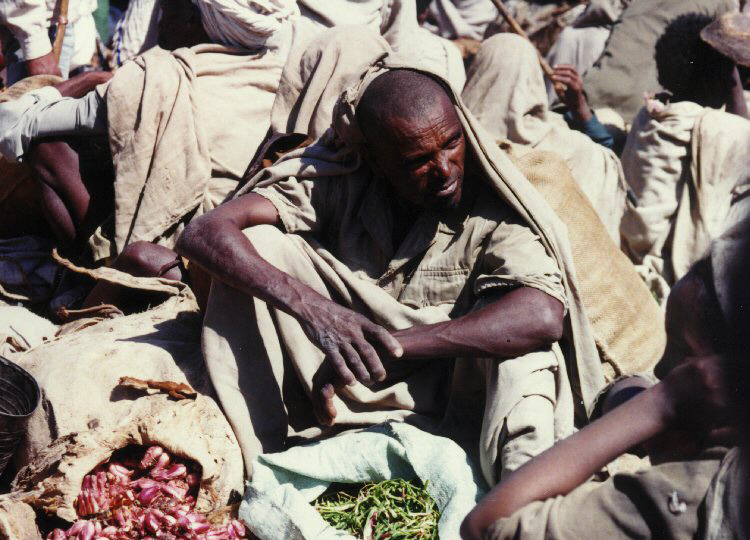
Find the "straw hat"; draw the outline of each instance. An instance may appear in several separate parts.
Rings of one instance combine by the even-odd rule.
[[[728,13],[723,15],[704,28],[701,32],[700,37],[713,48],[739,65],[750,67],[750,16],[740,13]]]
[[[11,101],[17,99],[28,92],[59,83],[63,81],[61,77],[53,75],[36,75],[30,77],[24,78],[0,93],[0,103]]]

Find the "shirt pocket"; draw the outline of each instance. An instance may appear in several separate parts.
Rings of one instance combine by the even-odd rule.
[[[455,304],[466,286],[470,272],[469,268],[456,267],[450,268],[426,267],[428,268],[418,268],[413,275],[405,284],[399,297],[399,302],[415,307],[422,307]]]

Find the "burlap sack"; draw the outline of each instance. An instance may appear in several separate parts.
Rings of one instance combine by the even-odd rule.
[[[5,540],[42,540],[42,536],[37,526],[36,519],[36,514],[31,506],[23,502],[21,494],[5,494],[0,497],[0,539]]]
[[[95,467],[108,459],[115,450],[131,445],[160,445],[173,454],[196,461],[202,468],[201,484],[196,506],[197,511],[209,513],[227,504],[231,498],[241,494],[243,487],[243,464],[240,450],[232,431],[217,404],[210,398],[199,395],[196,400],[171,400],[167,395],[155,395],[140,399],[131,404],[131,412],[117,426],[105,426],[61,437],[39,453],[31,464],[20,471],[12,484],[13,493],[30,492],[24,501],[36,509],[72,522],[76,519],[74,501],[80,492],[83,479]]]
[[[200,346],[201,317],[192,294],[185,284],[157,278],[135,278],[112,269],[104,268],[85,273],[101,279],[140,289],[163,293],[167,300],[156,307],[142,313],[110,319],[96,318],[76,322],[71,328],[63,326],[56,337],[28,351],[15,356],[14,361],[35,376],[42,391],[42,405],[30,419],[27,434],[15,456],[18,468],[29,464],[56,438],[96,428],[111,430],[130,415],[135,405],[145,393],[118,386],[120,378],[127,376],[145,380],[168,381],[190,384],[197,392],[211,395],[212,388],[205,372]],[[69,268],[84,271],[67,264]]]
[[[520,158],[514,158],[515,163],[543,196],[567,227],[579,286],[587,315],[591,322],[606,378],[610,381],[622,375],[650,373],[662,355],[667,342],[662,311],[626,256],[615,246],[590,203],[578,186],[562,158],[551,152],[533,151]]]

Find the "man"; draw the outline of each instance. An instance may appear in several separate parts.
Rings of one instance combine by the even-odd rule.
[[[97,0],[71,0],[69,6],[64,40],[59,64],[52,51],[50,35],[60,22],[58,2],[54,0],[6,0],[0,4],[0,24],[5,25],[12,35],[12,39],[5,40],[4,48],[8,60],[6,85],[10,85],[27,76],[44,74],[61,75],[67,79],[68,72],[82,66],[89,64],[96,50],[96,28],[92,13],[97,9]]]
[[[623,152],[622,161],[625,176],[637,202],[626,209],[621,228],[624,250],[656,291],[664,291],[682,277],[707,250],[711,240],[721,232],[737,184],[750,176],[745,154],[750,142],[750,126],[737,64],[750,64],[746,41],[735,39],[735,33],[747,26],[750,19],[746,14],[726,14],[715,21],[706,15],[692,14],[682,15],[671,22],[657,43],[655,53],[660,82],[669,93],[650,99],[635,119]]]
[[[255,455],[339,430],[396,419],[433,427],[444,417],[443,430],[467,443],[480,458],[487,481],[492,483],[573,429],[573,402],[559,341],[564,328],[579,378],[575,384],[587,402],[603,380],[593,341],[574,290],[569,256],[554,215],[506,158],[477,138],[484,136],[444,81],[385,60],[369,70],[340,100],[334,121],[335,133],[310,147],[291,152],[251,181],[250,191],[190,224],[178,241],[177,251],[215,278],[204,323],[203,350],[212,381],[241,444],[249,472]]]

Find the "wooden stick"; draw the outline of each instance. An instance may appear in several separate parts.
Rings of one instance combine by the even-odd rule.
[[[518,23],[504,4],[502,0],[492,0],[493,3],[514,32],[528,41],[533,44],[525,32]],[[553,69],[542,55],[537,50],[537,54],[540,66],[545,75],[546,75],[551,81],[554,73]],[[559,97],[563,98],[565,90],[564,86],[558,83],[554,83],[554,87],[556,92]]]
[[[67,18],[68,12],[69,0],[58,0],[56,22],[56,31],[55,38],[52,49],[56,59],[59,62],[63,46],[64,36],[68,22]]]

